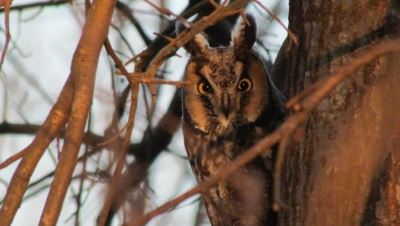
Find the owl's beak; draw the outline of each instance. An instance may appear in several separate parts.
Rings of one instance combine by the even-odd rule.
[[[224,113],[225,118],[228,118],[230,113],[230,99],[228,93],[223,93],[222,95],[221,108],[223,115]]]

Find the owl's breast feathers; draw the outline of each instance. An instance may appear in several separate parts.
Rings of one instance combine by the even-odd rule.
[[[241,225],[254,226],[269,225],[265,223],[271,220],[270,209],[271,203],[270,199],[271,197],[272,173],[271,164],[272,160],[258,157],[236,172],[225,181],[223,181],[202,196],[213,226]],[[265,135],[265,129],[258,127],[253,124],[246,125],[236,129],[233,133],[228,136],[211,136],[196,129],[189,124],[184,123],[183,128],[185,135],[185,144],[190,162],[198,181],[202,181],[215,174],[223,167],[254,144]]]

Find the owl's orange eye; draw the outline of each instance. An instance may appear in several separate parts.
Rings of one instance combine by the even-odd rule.
[[[198,88],[198,92],[201,94],[211,93],[212,90],[210,84],[209,84],[205,82],[200,82],[197,87]]]
[[[250,91],[252,88],[252,81],[251,83],[250,79],[244,78],[243,79],[239,81],[238,85],[237,89],[238,87],[238,90],[243,91]]]

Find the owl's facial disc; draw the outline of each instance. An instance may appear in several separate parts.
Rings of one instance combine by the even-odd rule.
[[[264,68],[261,62],[257,60],[256,56],[251,54],[245,59],[235,57],[233,48],[217,48],[210,49],[206,58],[192,58],[186,69],[186,80],[191,81],[192,85],[184,87],[184,105],[188,116],[184,116],[194,127],[209,135],[220,137],[221,136],[228,136],[242,126],[246,124],[255,122],[261,113],[266,103],[265,99],[268,92],[267,82]]]
[[[209,128],[207,132],[221,134],[229,132],[233,129],[237,120],[236,116],[237,114],[237,109],[235,105],[240,98],[236,92],[235,88],[231,87],[225,82],[216,83],[212,81],[200,80],[197,86],[197,91],[199,96],[203,99],[202,104],[205,107],[208,120]]]
[[[249,84],[239,84],[240,79],[243,67],[243,63],[239,61],[234,62],[234,59],[229,59],[235,63],[233,63],[222,65],[219,61],[203,66],[200,73],[204,78],[203,83],[200,83],[199,90],[199,94],[204,96],[208,99],[211,106],[210,112],[210,116],[214,115],[214,123],[210,126],[215,128],[209,132],[220,134],[228,133],[232,132],[238,122],[238,118],[237,117],[242,93],[246,92]],[[246,82],[251,80],[247,79]]]

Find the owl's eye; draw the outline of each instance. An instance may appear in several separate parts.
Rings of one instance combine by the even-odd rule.
[[[200,82],[197,87],[198,88],[198,92],[201,94],[211,93],[212,91],[212,89],[209,83],[205,82]]]
[[[239,89],[237,90],[244,91],[250,91],[252,88],[252,84],[250,80],[246,78],[245,78],[241,80],[240,81],[237,88]]]

